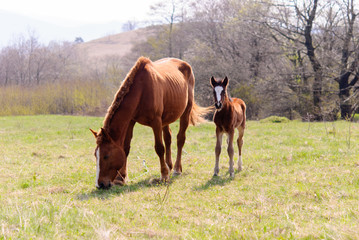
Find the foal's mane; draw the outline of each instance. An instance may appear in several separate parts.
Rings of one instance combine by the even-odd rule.
[[[121,104],[125,95],[129,92],[130,88],[134,81],[136,75],[146,64],[151,62],[151,60],[145,57],[140,57],[137,61],[136,63],[131,69],[122,83],[119,89],[116,94],[115,93],[114,99],[110,107],[108,108],[107,113],[104,120],[104,129],[108,129],[112,118],[115,113]]]
[[[227,87],[226,93],[228,98],[230,102],[233,102],[232,98],[230,94],[230,92]]]

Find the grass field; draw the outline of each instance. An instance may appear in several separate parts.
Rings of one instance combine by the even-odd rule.
[[[151,184],[151,180],[160,176],[159,161],[153,148],[153,136],[150,128],[136,125],[128,162],[129,178],[128,185],[107,190],[96,190],[95,185],[96,162],[94,157],[95,141],[88,128],[97,129],[102,126],[103,118],[63,116],[25,116],[21,117],[0,117],[0,239],[186,239],[359,239],[359,124],[346,122],[318,123],[291,122],[285,123],[268,123],[249,121],[245,132],[243,152],[243,171],[236,174],[235,178],[229,178],[227,150],[222,149],[219,177],[213,177],[215,136],[213,122],[189,128],[183,156],[183,175],[171,178],[170,184]],[[176,135],[178,127],[176,122],[172,127],[172,132]],[[172,153],[176,153],[174,135]]]

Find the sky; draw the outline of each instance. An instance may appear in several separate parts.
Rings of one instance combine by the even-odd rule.
[[[2,30],[0,34],[0,46],[4,46],[13,40],[16,36],[21,34],[25,35],[29,32],[35,32],[42,41],[47,42],[53,40],[66,40],[71,41],[75,39],[76,33],[79,37],[86,38],[83,40],[89,40],[120,32],[123,23],[130,21],[142,22],[151,19],[150,13],[150,6],[160,1],[158,0],[0,0],[0,29]]]

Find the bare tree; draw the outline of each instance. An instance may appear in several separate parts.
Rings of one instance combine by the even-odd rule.
[[[193,7],[196,13],[191,21],[193,32],[191,35],[194,43],[191,47],[192,54],[187,56],[196,70],[197,86],[198,91],[204,96],[203,99],[204,102],[210,91],[208,88],[208,74],[219,76],[228,75],[231,79],[231,83],[232,94],[245,100],[248,106],[248,117],[252,118],[257,118],[261,115],[266,115],[277,111],[283,114],[286,103],[294,98],[288,96],[294,94],[283,84],[286,76],[287,67],[280,48],[276,43],[267,29],[262,25],[262,19],[267,13],[267,9],[265,6],[252,1],[226,1],[209,0],[196,3]],[[278,100],[279,96],[287,100],[278,105]],[[278,106],[278,108],[267,108],[266,104]],[[290,111],[291,107],[289,107],[284,111]],[[206,104],[210,103],[210,98]]]
[[[277,32],[281,36],[285,38],[289,43],[292,42],[303,46],[306,50],[305,52],[309,59],[314,75],[314,80],[312,86],[312,90],[315,120],[323,120],[322,108],[323,69],[323,67],[317,55],[315,41],[313,38],[315,21],[318,17],[318,13],[320,13],[324,5],[319,6],[319,0],[291,0],[289,4],[285,1],[277,1],[272,5],[274,9],[273,12],[266,24],[269,28]]]
[[[126,31],[130,31],[135,30],[138,26],[138,25],[137,21],[133,20],[128,20],[127,22],[122,25],[122,30],[126,32]]]
[[[357,17],[359,13],[356,13],[355,10],[354,0],[343,0],[342,2],[338,2],[342,13],[340,29],[336,29],[343,33],[341,34],[339,33],[340,38],[342,39],[340,66],[339,70],[339,76],[335,78],[339,85],[339,96],[341,115],[342,119],[347,119],[351,117],[352,112],[353,108],[352,103],[349,99],[353,88],[359,79],[359,38],[359,33],[354,31],[356,17]],[[339,34],[334,32],[331,34]]]
[[[173,41],[174,35],[173,37],[175,23],[182,23],[185,21],[187,5],[187,1],[181,0],[173,0],[169,1],[162,1],[155,4],[151,6],[151,14],[155,16],[160,16],[160,20],[157,20],[158,22],[168,24],[168,25],[164,27],[168,27],[168,57],[173,57]],[[182,55],[182,53],[179,54]]]

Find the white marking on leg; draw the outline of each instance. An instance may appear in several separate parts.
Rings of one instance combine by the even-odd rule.
[[[98,183],[100,171],[100,148],[98,147],[96,151],[96,187],[99,187]]]
[[[223,90],[223,87],[219,86],[216,86],[214,89],[216,93],[217,101],[218,102],[222,101],[221,100],[221,94]]]
[[[238,161],[238,171],[241,171],[242,169],[242,157],[240,154]]]

